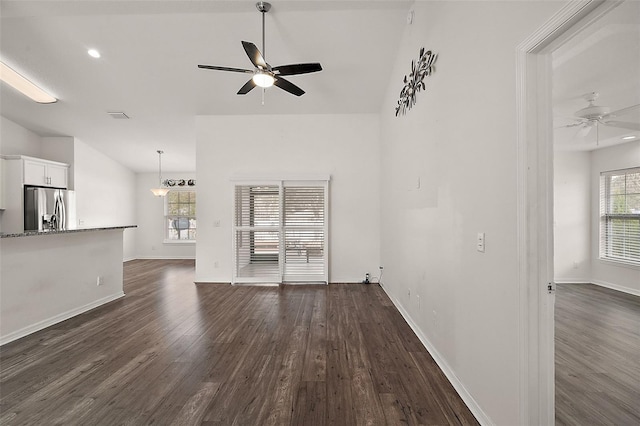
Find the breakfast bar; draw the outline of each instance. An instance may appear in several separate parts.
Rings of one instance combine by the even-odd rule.
[[[124,296],[123,287],[123,230],[136,226],[111,226],[104,227],[43,231],[29,231],[17,233],[0,234],[0,345],[7,343]]]

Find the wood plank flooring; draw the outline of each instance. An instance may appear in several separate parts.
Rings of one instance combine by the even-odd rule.
[[[139,260],[125,263],[125,289],[126,297],[0,348],[0,425],[15,425],[377,425],[470,425],[478,423],[380,287],[373,285],[250,287],[194,283],[194,261]]]
[[[555,311],[556,425],[640,425],[640,297],[588,284],[562,284],[557,286]]]

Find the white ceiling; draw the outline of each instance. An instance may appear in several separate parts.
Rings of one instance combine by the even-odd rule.
[[[589,92],[596,92],[600,95],[595,104],[610,107],[612,112],[640,103],[640,1],[626,1],[585,29],[555,51],[552,56],[553,75],[554,131],[554,141],[558,150],[591,150],[626,142],[621,137],[635,135],[640,139],[640,131],[606,126],[598,126],[598,141],[596,141],[596,132],[594,128],[585,136],[580,135],[580,127],[562,127],[577,122],[573,118],[575,112],[589,105],[582,96]],[[640,106],[633,111],[615,118],[618,121],[640,124]]]
[[[266,18],[266,58],[273,65],[306,62],[321,62],[324,69],[321,73],[293,76],[288,79],[308,92],[299,98],[276,88],[267,89],[264,106],[258,89],[242,97],[235,94],[248,78],[243,74],[197,69],[197,64],[252,68],[239,41],[251,41],[261,48],[261,17],[253,1],[104,1],[100,0],[46,1],[1,0],[0,59],[60,99],[55,105],[35,104],[2,83],[0,90],[0,114],[43,136],[75,136],[134,171],[151,172],[157,171],[157,149],[164,149],[163,169],[167,171],[195,171],[195,116],[200,115],[347,113],[374,113],[379,112],[412,1],[275,1]],[[595,131],[583,138],[576,138],[577,128],[563,128],[578,109],[587,105],[581,95],[593,91],[601,93],[597,103],[615,110],[640,103],[640,1],[627,1],[553,53],[554,138],[559,149],[596,149]],[[619,142],[621,136],[640,132],[600,127],[600,147]],[[131,120],[114,120],[106,114],[111,111],[124,111]],[[96,60],[87,55],[88,48],[97,48],[103,56]],[[616,119],[640,123],[640,109],[636,114]]]
[[[56,104],[42,105],[30,101],[3,83],[0,91],[1,115],[43,136],[74,136],[136,172],[157,171],[157,149],[164,149],[163,169],[167,171],[195,171],[195,119],[197,115],[348,113],[375,113],[379,111],[411,3],[406,1],[273,1],[271,10],[266,17],[266,58],[273,66],[292,63],[320,62],[324,70],[319,73],[287,77],[308,93],[298,98],[276,88],[267,89],[263,106],[259,89],[241,97],[235,93],[248,79],[248,75],[197,69],[198,63],[251,69],[240,40],[252,41],[261,49],[261,17],[253,1],[21,1],[1,0],[0,5],[1,26],[0,51],[2,60],[59,99]],[[112,111],[124,111],[131,120],[115,120],[106,114]],[[97,48],[103,56],[96,60],[86,54],[89,48]]]

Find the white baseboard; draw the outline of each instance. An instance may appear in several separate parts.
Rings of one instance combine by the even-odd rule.
[[[134,259],[145,260],[195,260],[195,256],[138,256]]]
[[[443,372],[463,401],[481,425],[492,425],[494,424],[489,417],[483,410],[467,390],[448,364],[435,348],[422,331],[412,319],[408,312],[399,301],[388,293],[384,286],[381,286],[406,321],[429,353]]]
[[[611,283],[605,281],[593,280],[592,283],[596,285],[604,287],[629,294],[637,296],[640,296],[640,290],[623,286],[617,284]]]
[[[125,258],[123,259],[123,263],[124,263],[138,259],[135,257],[131,257],[129,258]]]
[[[103,298],[102,298],[85,305],[62,313],[50,318],[44,320],[3,336],[0,336],[0,346],[21,338],[61,322],[85,312],[107,303],[125,296],[124,292],[120,292]]]
[[[578,279],[554,279],[555,284],[591,284],[591,281],[586,281],[582,278]]]

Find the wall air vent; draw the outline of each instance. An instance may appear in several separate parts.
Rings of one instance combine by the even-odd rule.
[[[107,112],[108,115],[115,119],[129,119],[129,117],[123,112]]]

